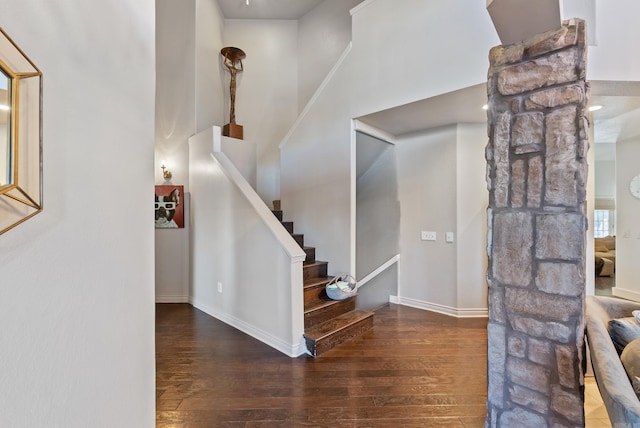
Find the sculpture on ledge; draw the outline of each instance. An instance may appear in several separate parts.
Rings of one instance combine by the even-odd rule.
[[[242,59],[246,58],[246,54],[241,49],[234,47],[225,47],[221,49],[221,54],[224,58],[224,64],[229,71],[231,76],[230,85],[230,122],[223,127],[223,135],[226,136],[239,139],[243,139],[243,127],[235,123],[235,104],[236,82],[236,76],[239,71],[243,71]]]

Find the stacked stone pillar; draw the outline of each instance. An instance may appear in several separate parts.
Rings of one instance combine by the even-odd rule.
[[[585,21],[573,20],[565,23],[559,30],[542,34],[517,44],[491,49],[488,79],[489,111],[489,143],[486,150],[488,187],[490,194],[488,217],[489,290],[487,427],[551,428],[584,426],[583,351],[585,270],[587,150],[588,146],[586,111],[588,86],[585,80],[586,58]]]

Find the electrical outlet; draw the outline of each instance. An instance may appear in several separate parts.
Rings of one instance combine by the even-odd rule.
[[[222,284],[223,283],[219,282],[217,284],[217,291],[220,293],[222,293]]]
[[[437,237],[437,233],[434,231],[421,231],[421,240],[426,241],[436,241]]]

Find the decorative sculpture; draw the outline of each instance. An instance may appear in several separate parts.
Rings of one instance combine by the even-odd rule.
[[[224,64],[229,71],[231,76],[230,85],[230,120],[228,124],[224,125],[223,130],[223,135],[234,138],[243,139],[243,127],[235,123],[235,105],[236,83],[236,76],[239,71],[243,71],[242,59],[246,58],[246,54],[241,49],[234,47],[225,47],[221,49],[221,54],[224,58]]]

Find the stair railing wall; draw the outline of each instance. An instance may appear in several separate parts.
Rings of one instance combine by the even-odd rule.
[[[219,126],[213,127],[189,138],[190,177],[189,181],[192,199],[191,272],[191,302],[194,306],[288,355],[294,357],[304,353],[302,335],[304,331],[302,285],[302,264],[306,255],[274,216],[236,166],[225,153]]]

